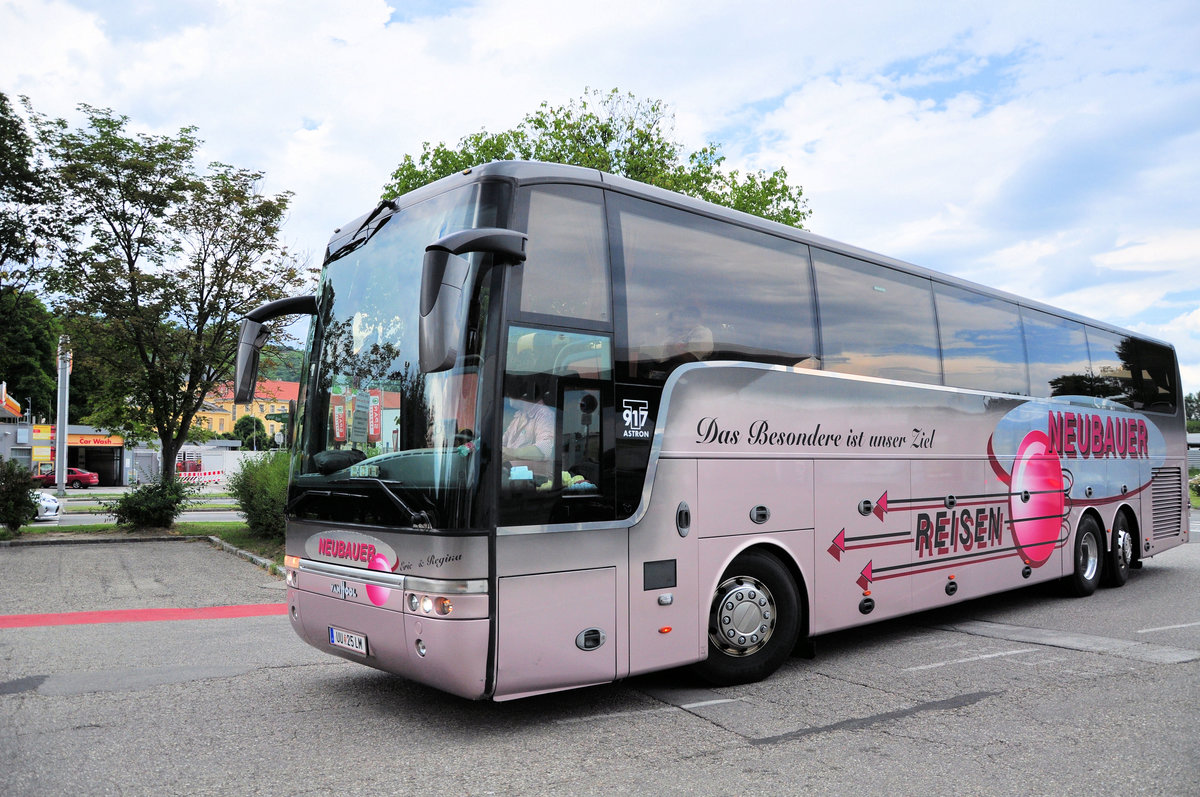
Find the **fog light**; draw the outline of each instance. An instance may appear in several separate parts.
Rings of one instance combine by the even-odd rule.
[[[440,597],[434,601],[434,605],[437,612],[442,615],[449,615],[453,610],[453,605],[451,600],[446,597]]]
[[[423,640],[417,639],[415,645],[418,656],[423,658],[426,656],[427,650],[425,644]]]
[[[287,587],[298,588],[298,573],[294,570],[289,569],[285,571],[285,579]]]
[[[433,610],[433,600],[428,596],[423,596],[420,603],[422,611],[427,614]]]

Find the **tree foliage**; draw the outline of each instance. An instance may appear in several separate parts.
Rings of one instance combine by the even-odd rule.
[[[34,520],[37,514],[37,503],[32,494],[34,483],[28,470],[14,460],[0,457],[0,525],[14,536],[18,534],[22,526]]]
[[[58,325],[31,287],[36,286],[46,267],[46,260],[58,247],[67,234],[67,225],[63,222],[52,173],[42,162],[34,139],[27,125],[4,93],[0,92],[0,320],[0,377],[7,382],[9,393],[24,404],[32,404],[42,416],[53,417],[56,379],[55,351],[59,332]]]
[[[487,162],[497,160],[539,160],[594,168],[678,192],[800,228],[810,214],[801,186],[789,184],[786,169],[745,173],[724,169],[725,158],[716,142],[684,157],[684,146],[673,139],[673,116],[662,100],[642,100],[614,89],[608,93],[590,89],[581,97],[557,108],[544,102],[513,129],[495,133],[481,131],[464,136],[455,147],[424,142],[420,156],[406,155],[383,190],[385,198],[393,198],[445,176]]]
[[[69,226],[61,211],[61,194],[52,169],[44,163],[38,146],[26,123],[17,113],[7,95],[0,91],[0,288],[20,298],[31,285],[36,284],[48,266],[48,259],[69,235]]]
[[[290,461],[286,451],[273,451],[254,459],[243,460],[241,467],[229,479],[229,487],[239,504],[251,533],[260,538],[284,542],[288,478]]]
[[[265,450],[271,447],[272,442],[268,436],[262,420],[257,417],[249,415],[244,415],[235,422],[233,430],[234,437],[242,441],[241,450]]]
[[[175,136],[129,132],[129,118],[82,104],[86,124],[73,130],[65,120],[34,116],[39,143],[54,166],[54,176],[68,199],[63,210],[75,233],[60,255],[62,265],[44,283],[63,298],[60,304],[75,355],[75,367],[92,373],[94,398],[88,422],[135,440],[157,439],[161,446],[164,482],[173,480],[175,454],[193,432],[192,422],[210,390],[232,374],[240,318],[254,306],[295,292],[305,275],[278,239],[291,194],[264,195],[260,189],[263,173],[215,163],[200,171],[194,163],[200,142],[193,127],[184,127]]]

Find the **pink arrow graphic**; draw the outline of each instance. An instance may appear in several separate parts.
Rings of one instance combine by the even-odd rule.
[[[840,555],[846,550],[845,543],[845,530],[843,527],[833,540],[831,545],[828,550],[828,553],[833,556],[836,560],[840,562]]]
[[[866,590],[871,582],[873,582],[872,567],[873,560],[868,562],[861,572],[859,577],[856,582],[862,590]]]
[[[887,500],[887,491],[884,491],[880,498],[877,501],[872,511],[875,516],[882,522],[884,518],[884,514],[888,511]]]

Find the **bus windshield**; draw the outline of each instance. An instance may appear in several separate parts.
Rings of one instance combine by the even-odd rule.
[[[467,340],[459,343],[460,358],[450,370],[423,375],[418,366],[419,309],[422,261],[426,246],[449,233],[494,222],[495,208],[480,203],[480,186],[473,185],[439,195],[390,215],[368,220],[346,243],[330,251],[318,292],[319,312],[310,332],[298,408],[298,450],[293,466],[289,508],[294,517],[413,528],[466,528],[479,469],[474,457],[484,313],[488,305],[486,286],[470,300]]]

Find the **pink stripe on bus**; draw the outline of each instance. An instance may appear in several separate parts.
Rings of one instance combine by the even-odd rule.
[[[115,610],[15,615],[0,615],[0,629],[67,625],[212,619],[223,619],[279,615],[287,614],[287,603],[218,606],[197,608],[170,608]]]

